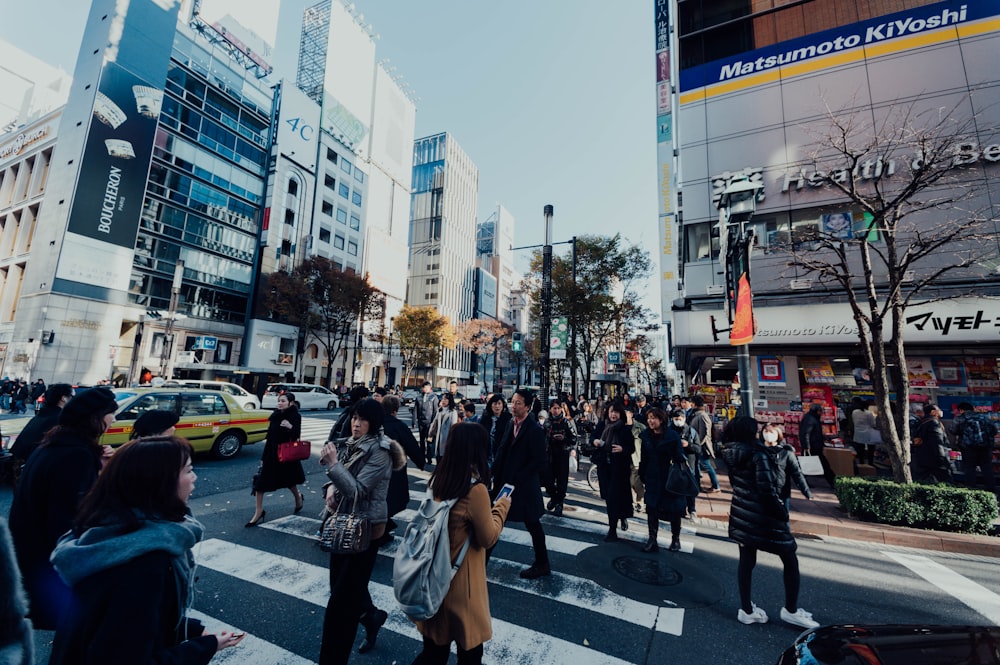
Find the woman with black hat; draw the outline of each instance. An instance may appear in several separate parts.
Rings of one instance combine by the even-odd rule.
[[[297,486],[305,482],[305,475],[300,461],[296,460],[285,462],[278,461],[278,444],[299,440],[301,432],[301,417],[296,406],[294,395],[288,392],[279,395],[277,399],[277,407],[269,418],[269,424],[259,469],[253,480],[253,492],[256,502],[255,512],[251,520],[244,525],[252,528],[264,519],[263,501],[264,493],[286,488],[290,489],[295,499],[295,514],[302,510],[304,499]]]
[[[14,498],[10,514],[10,525],[19,564],[30,601],[32,622],[37,629],[54,630],[69,599],[70,590],[55,571],[49,559],[58,539],[71,527],[79,502],[95,482],[107,452],[98,441],[112,421],[118,406],[112,392],[106,388],[93,388],[81,392],[67,402],[59,416],[58,425],[48,433],[25,465]]]

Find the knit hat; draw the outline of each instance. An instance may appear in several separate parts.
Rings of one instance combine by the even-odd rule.
[[[385,413],[381,405],[375,400],[371,398],[366,398],[357,403],[353,408],[352,415],[369,422],[369,432],[373,434],[377,432],[382,427]]]
[[[102,387],[95,387],[77,393],[75,397],[69,400],[59,416],[59,425],[72,427],[85,423],[94,415],[103,416],[116,411],[118,407],[114,394],[110,389]]]
[[[179,416],[173,412],[165,410],[151,410],[144,413],[137,418],[134,423],[131,438],[135,438],[158,435],[171,427],[175,426],[179,420]]]

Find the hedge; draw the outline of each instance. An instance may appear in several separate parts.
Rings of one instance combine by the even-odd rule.
[[[908,527],[978,534],[989,534],[998,515],[997,497],[991,492],[947,485],[901,484],[888,480],[873,480],[860,477],[837,477],[835,485],[835,492],[843,508],[853,515],[863,520]]]

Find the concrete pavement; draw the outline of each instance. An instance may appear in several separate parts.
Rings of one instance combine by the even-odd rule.
[[[814,498],[808,501],[797,489],[793,489],[790,516],[791,528],[794,534],[839,538],[918,548],[928,550],[1000,557],[1000,537],[944,532],[893,526],[862,521],[850,515],[840,507],[839,501],[822,477],[808,477]],[[722,492],[713,494],[702,493],[697,500],[697,521],[727,524],[732,496],[728,473],[720,468],[718,475]],[[708,479],[703,477],[703,487]]]

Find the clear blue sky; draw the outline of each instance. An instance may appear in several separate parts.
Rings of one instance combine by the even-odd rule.
[[[658,263],[653,4],[650,0],[509,0],[503,3],[461,0],[353,0],[380,38],[375,49],[377,59],[389,58],[399,74],[418,94],[417,137],[448,130],[476,163],[480,171],[479,211],[481,220],[500,202],[517,218],[516,244],[525,245],[543,242],[542,206],[555,205],[554,241],[567,239],[575,234],[608,234],[617,232],[647,249]],[[78,0],[0,0],[0,37],[54,65],[72,71],[90,2]],[[658,307],[658,280],[652,279],[646,303]],[[286,0],[282,10],[298,13],[307,0]],[[279,22],[298,29],[299,17]],[[281,49],[287,29],[276,41]]]

